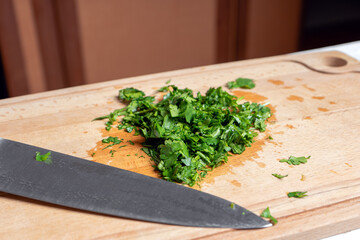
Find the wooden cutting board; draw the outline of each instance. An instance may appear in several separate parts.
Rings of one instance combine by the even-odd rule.
[[[239,77],[255,78],[256,86],[253,90],[237,90],[229,91],[238,96],[244,95],[246,100],[271,104],[274,114],[268,125],[267,131],[259,135],[256,142],[241,155],[230,158],[228,163],[211,172],[200,185],[200,190],[232,201],[258,214],[268,206],[279,222],[275,227],[259,230],[245,230],[180,227],[125,219],[94,214],[30,200],[0,192],[0,238],[6,239],[221,239],[288,239],[321,238],[360,227],[360,138],[360,63],[340,52],[326,52],[303,55],[290,55],[220,64],[124,79],[0,100],[0,136],[49,149],[156,177],[150,160],[140,149],[142,139],[119,131],[104,131],[104,121],[90,121],[124,105],[117,100],[118,89],[133,86],[161,99],[161,95],[156,90],[164,85],[167,80],[181,88],[187,87],[204,94],[208,88],[222,86],[226,89],[225,84]],[[109,153],[101,150],[101,139],[108,136],[115,136],[134,141],[135,145],[128,144],[111,157]],[[291,155],[298,156],[311,156],[307,164],[292,166],[278,161]],[[288,198],[286,194],[292,191],[308,191],[308,196],[301,199]],[[272,176],[272,173],[288,174],[287,178],[280,180]]]

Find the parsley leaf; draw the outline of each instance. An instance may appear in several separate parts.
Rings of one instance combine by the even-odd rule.
[[[276,174],[272,174],[273,176],[279,179],[281,179],[288,176],[289,175],[284,175],[278,174],[274,173]]]
[[[261,104],[247,102],[240,104],[238,98],[219,88],[210,88],[204,96],[199,93],[194,95],[192,90],[186,88],[182,90],[172,84],[161,101],[155,104],[155,98],[141,94],[130,99],[127,106],[107,115],[111,125],[118,121],[118,129],[125,129],[129,132],[135,131],[145,138],[142,150],[152,158],[156,170],[160,172],[162,178],[169,181],[182,183],[192,186],[206,176],[207,172],[228,161],[229,152],[236,154],[242,153],[246,147],[250,147],[259,132],[265,131],[266,126],[265,122],[271,115],[270,109]],[[125,94],[120,89],[119,94]],[[117,116],[124,116],[121,120]],[[131,92],[137,93],[133,88]],[[119,100],[125,98],[119,96]]]
[[[268,207],[264,210],[263,211],[260,216],[271,220],[269,221],[274,225],[278,223],[278,220],[272,216],[270,212],[269,207]]]
[[[41,161],[46,163],[47,164],[51,164],[52,162],[51,152],[49,151],[48,153],[41,155],[40,152],[36,152],[36,156],[35,157],[36,161]]]
[[[102,140],[102,143],[112,143],[106,146],[106,147],[101,150],[103,150],[118,144],[122,143],[122,140],[118,139],[118,137],[109,137],[107,138]]]
[[[297,157],[291,156],[287,159],[281,159],[280,162],[285,162],[289,164],[290,165],[298,165],[307,163],[307,161],[311,156],[306,157],[302,156],[303,157]]]
[[[303,192],[297,191],[295,192],[290,192],[286,195],[290,198],[290,197],[297,198],[301,198],[309,195],[306,195],[307,192]]]
[[[228,82],[227,85],[229,89],[238,88],[240,88],[251,89],[255,87],[255,84],[252,79],[244,78],[238,78],[234,81]]]
[[[119,90],[119,100],[124,101],[130,101],[137,98],[145,96],[145,93],[141,91],[134,88],[125,88],[127,89],[123,89]]]

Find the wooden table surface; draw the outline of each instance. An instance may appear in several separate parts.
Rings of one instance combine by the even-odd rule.
[[[214,170],[200,184],[200,190],[232,201],[258,214],[269,205],[272,215],[280,221],[275,227],[258,230],[246,230],[199,228],[164,225],[89,213],[34,201],[0,192],[0,239],[192,239],[196,238],[217,239],[297,239],[326,237],[360,227],[360,160],[358,156],[360,145],[360,63],[344,54],[337,52],[326,52],[301,55],[289,55],[220,64],[117,80],[0,100],[0,137],[30,144],[155,177],[159,175],[152,169],[150,159],[140,150],[142,138],[133,136],[122,131],[104,131],[104,121],[90,121],[124,105],[117,100],[118,89],[132,86],[161,99],[161,95],[156,91],[171,78],[171,83],[181,88],[187,87],[204,94],[208,88],[222,86],[226,89],[226,83],[240,77],[254,78],[257,86],[251,90],[229,90],[233,95],[245,96],[245,100],[263,103],[269,102],[274,113],[266,132],[259,135],[256,142],[241,155],[231,157],[227,163]],[[136,143],[123,148],[112,157],[105,151],[101,151],[101,139],[108,136],[120,136],[126,140],[132,140]],[[293,167],[278,161],[291,155],[298,156],[311,156],[307,164]],[[286,193],[292,191],[308,191],[308,196],[301,199],[288,198]],[[272,173],[289,174],[287,178],[280,180],[272,176]]]

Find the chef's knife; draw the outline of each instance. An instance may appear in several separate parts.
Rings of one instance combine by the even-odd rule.
[[[232,228],[239,229],[264,228],[272,225],[258,216],[242,207],[215,196],[173,183],[124,170],[97,163],[60,153],[51,150],[52,162],[48,163],[35,160],[36,151],[42,154],[46,154],[49,150],[13,141],[0,138],[0,191],[55,204],[88,211],[139,220],[187,226]]]

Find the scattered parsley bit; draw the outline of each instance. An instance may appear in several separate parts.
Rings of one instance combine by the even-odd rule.
[[[166,84],[168,84],[172,81],[171,80],[170,78],[167,82],[166,80]]]
[[[273,140],[273,138],[270,134],[268,137],[269,140]]]
[[[130,156],[130,154],[129,154],[125,156]]]
[[[230,205],[231,208],[234,209],[235,209],[235,204],[232,202]]]
[[[128,142],[132,145],[135,145],[133,144],[135,143],[130,140],[126,141]]]
[[[118,116],[123,116],[120,124],[130,133],[133,129],[146,139],[142,149],[154,162],[155,169],[159,171],[163,179],[170,181],[182,183],[192,186],[203,178],[208,172],[227,161],[230,152],[234,154],[241,154],[246,148],[251,146],[259,132],[264,132],[266,127],[265,121],[271,116],[270,109],[261,104],[246,102],[239,105],[238,98],[219,88],[210,88],[204,96],[199,93],[194,96],[193,91],[189,89],[180,89],[172,84],[167,93],[160,102],[154,104],[155,98],[148,96],[133,89],[130,91],[138,97],[132,96],[125,108],[118,109],[108,115],[108,119],[116,121]],[[118,99],[124,99],[124,92],[120,90]]]
[[[90,155],[93,157],[94,157],[96,153],[94,152]]]
[[[138,157],[140,158],[146,158],[142,155],[140,156]]]
[[[309,195],[306,195],[307,192],[302,192],[298,191],[296,192],[290,192],[286,195],[290,198],[290,197],[297,198],[302,198]]]
[[[123,145],[121,146],[118,147],[121,148],[128,146],[126,145]]]
[[[114,157],[114,153],[117,151],[114,150],[112,150],[110,151],[111,157]]]
[[[227,85],[229,89],[238,88],[240,88],[251,89],[255,87],[255,84],[252,79],[244,78],[238,78],[234,81],[228,82]]]
[[[49,164],[53,163],[52,162],[51,152],[49,151],[48,153],[41,155],[40,152],[36,152],[36,156],[35,157],[36,161],[46,162],[44,163]]]
[[[265,218],[269,219],[272,224],[274,225],[278,223],[278,220],[272,216],[270,212],[269,207],[268,207],[264,210],[263,211],[260,216]]]
[[[289,164],[290,165],[298,165],[307,163],[307,158],[308,160],[311,156],[306,157],[302,156],[303,157],[297,157],[291,156],[287,159],[281,159],[280,162],[285,162]]]
[[[102,150],[106,149],[110,147],[121,143],[123,141],[117,138],[119,137],[109,137],[107,138],[102,140],[102,143],[113,143],[111,144],[110,144],[104,148]]]
[[[276,174],[272,174],[273,176],[279,179],[281,179],[285,177],[288,177],[288,175],[282,175],[278,174],[274,173]]]

